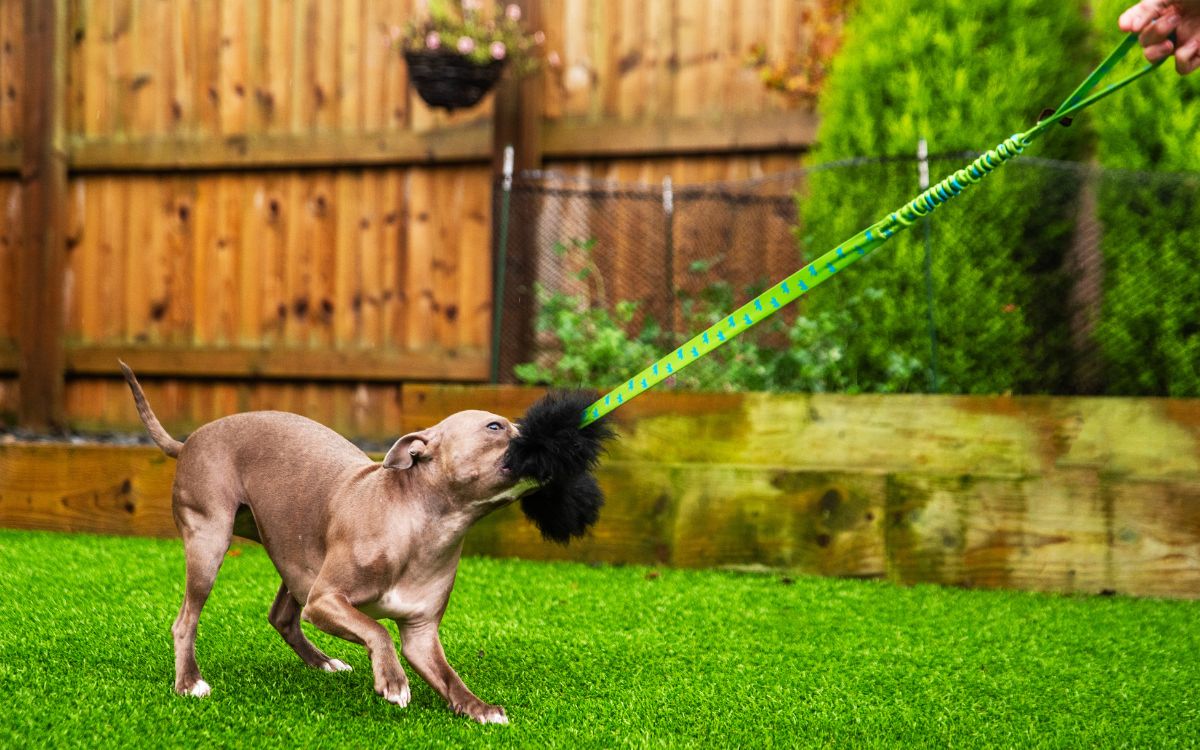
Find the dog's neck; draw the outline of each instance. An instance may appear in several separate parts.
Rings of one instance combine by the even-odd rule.
[[[436,480],[435,475],[427,464],[418,463],[410,469],[398,471],[388,469],[388,476],[394,483],[394,490],[401,497],[420,506],[428,518],[447,534],[451,543],[460,541],[475,523],[487,515],[518,500],[538,487],[537,483],[530,479],[521,479],[511,486],[500,490],[489,496],[465,501],[455,490]]]

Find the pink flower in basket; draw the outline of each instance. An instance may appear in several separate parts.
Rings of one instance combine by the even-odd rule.
[[[457,45],[457,49],[459,53],[464,55],[469,54],[474,50],[476,45],[474,40],[467,36],[463,36],[458,39]]]
[[[430,32],[425,39],[426,47],[431,50],[437,50],[441,44],[440,35],[436,32]]]
[[[498,41],[491,43],[489,50],[493,59],[498,60],[504,59],[506,52],[506,47],[503,42]]]
[[[514,22],[520,20],[521,14],[521,10],[516,4],[511,4],[506,7],[505,13],[507,17]]]
[[[541,31],[537,31],[534,35],[534,40],[536,44],[541,45],[545,40],[545,34]]]

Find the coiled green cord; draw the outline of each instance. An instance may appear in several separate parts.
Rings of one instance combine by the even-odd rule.
[[[880,246],[893,236],[907,228],[1020,153],[1034,140],[1060,122],[1157,69],[1163,62],[1148,64],[1135,73],[1090,96],[1090,92],[1137,43],[1137,34],[1130,34],[1095,70],[1056,111],[1027,132],[1014,135],[967,166],[927,190],[905,206],[793,274],[601,398],[585,411],[581,427],[591,423],[717,348]]]

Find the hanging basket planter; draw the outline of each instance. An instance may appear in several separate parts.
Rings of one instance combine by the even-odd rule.
[[[492,89],[504,69],[505,60],[494,60],[484,65],[477,64],[455,51],[440,50],[405,50],[403,54],[408,65],[409,77],[422,100],[432,107],[442,107],[448,110],[463,109],[474,106]]]

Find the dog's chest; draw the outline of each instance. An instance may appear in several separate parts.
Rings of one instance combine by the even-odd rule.
[[[361,612],[374,619],[392,619],[406,622],[422,619],[437,610],[432,600],[436,598],[429,592],[418,592],[404,585],[396,585],[386,591],[375,601],[362,604],[355,607]]]

